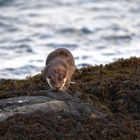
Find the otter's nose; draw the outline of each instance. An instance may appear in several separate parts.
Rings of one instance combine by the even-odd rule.
[[[55,86],[55,88],[59,89],[61,87],[59,86]]]
[[[55,89],[59,90],[61,87],[59,86],[55,86]]]

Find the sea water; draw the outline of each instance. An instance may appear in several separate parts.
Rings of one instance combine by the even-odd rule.
[[[133,56],[140,57],[140,0],[0,0],[0,78],[5,78],[20,79],[38,73],[42,70],[45,65],[45,60],[48,54],[52,51],[58,48],[67,48],[73,53],[77,67],[83,67],[91,65],[95,65],[106,64],[114,61],[120,58],[128,58]]]

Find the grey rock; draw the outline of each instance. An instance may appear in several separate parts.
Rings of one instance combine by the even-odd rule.
[[[2,121],[8,118],[9,117],[14,115],[18,113],[22,114],[26,114],[38,111],[45,112],[60,112],[60,111],[72,113],[79,116],[84,114],[89,115],[93,113],[96,115],[94,116],[101,118],[101,117],[105,117],[108,114],[102,113],[104,112],[99,111],[91,105],[87,103],[81,101],[78,97],[72,96],[66,91],[64,92],[57,92],[48,90],[47,92],[46,90],[46,96],[22,96],[5,99],[1,99],[0,102],[0,121]]]

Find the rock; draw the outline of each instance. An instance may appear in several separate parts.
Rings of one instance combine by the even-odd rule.
[[[79,116],[83,114],[88,114],[95,113],[97,118],[104,117],[108,114],[107,113],[103,113],[99,111],[89,104],[81,101],[77,98],[73,98],[69,93],[65,92],[63,92],[59,93],[50,91],[46,91],[47,96],[22,96],[5,99],[2,99],[0,103],[0,121],[2,121],[8,118],[9,117],[19,113],[22,114],[26,114],[40,111],[45,113],[48,112],[60,112],[60,111],[72,113]]]
[[[104,140],[111,139],[116,140],[121,139],[126,140],[131,139],[136,140],[140,139],[140,58],[131,58],[125,60],[121,59],[113,63],[102,66],[103,65],[78,69],[74,75],[72,81],[74,82],[66,92],[56,92],[49,90],[49,87],[42,77],[42,73],[22,80],[0,80],[0,140],[24,140],[28,139],[33,140],[47,140],[45,139],[54,140],[88,140],[99,139]]]

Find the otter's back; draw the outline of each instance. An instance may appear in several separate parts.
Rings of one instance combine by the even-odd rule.
[[[75,67],[75,64],[73,56],[69,50],[62,48],[58,48],[60,49],[57,49],[49,54],[46,60],[46,65],[47,65],[51,62],[56,60],[57,59],[64,59],[62,60],[66,61],[66,63],[68,63],[70,65]]]

